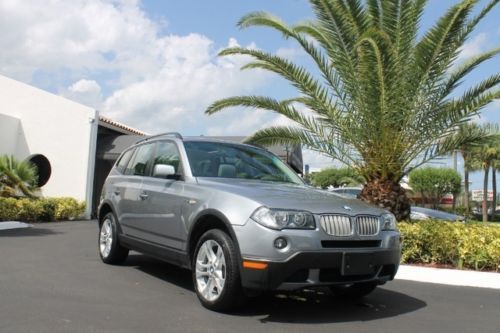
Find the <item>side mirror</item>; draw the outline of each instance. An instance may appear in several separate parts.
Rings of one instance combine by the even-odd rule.
[[[158,164],[154,166],[153,173],[153,177],[162,178],[168,178],[166,177],[171,176],[175,175],[175,170],[173,166],[169,165],[162,164]]]

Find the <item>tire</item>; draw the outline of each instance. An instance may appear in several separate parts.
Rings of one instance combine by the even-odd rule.
[[[100,223],[98,242],[98,248],[101,259],[104,263],[109,264],[115,265],[123,263],[126,259],[129,253],[129,249],[122,247],[119,242],[118,234],[118,230],[116,220],[113,213],[109,212],[110,213],[106,214]]]
[[[345,286],[346,285],[339,286],[335,285],[330,287],[330,289],[334,296],[345,298],[350,298],[355,299],[363,297],[369,294],[374,291],[378,284],[374,282],[365,282],[363,283],[356,283],[351,285]]]
[[[239,256],[235,245],[232,239],[224,232],[218,229],[212,229],[203,234],[199,239],[192,257],[192,274],[195,291],[202,305],[207,308],[214,311],[227,311],[236,308],[241,305],[244,298],[244,294],[241,284],[239,265]]]

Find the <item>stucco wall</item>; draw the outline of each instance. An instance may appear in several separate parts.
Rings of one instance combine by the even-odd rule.
[[[0,112],[0,154],[15,155],[16,153],[17,144],[19,132],[20,120],[17,118],[6,115]]]
[[[51,164],[52,172],[51,178],[42,189],[43,196],[68,196],[90,202],[93,177],[93,165],[95,157],[95,144],[97,132],[97,111],[90,108],[6,77],[0,75],[0,115],[4,115],[0,120],[0,141],[4,141],[9,144],[0,145],[0,154],[13,153],[18,159],[24,159],[33,154],[42,154],[47,157]],[[8,126],[3,120],[8,119],[5,115],[19,119],[17,130],[17,140],[13,138],[13,130],[4,131],[1,129]],[[15,141],[15,150],[13,147]]]

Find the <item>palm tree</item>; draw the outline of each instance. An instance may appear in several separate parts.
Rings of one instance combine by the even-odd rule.
[[[498,149],[498,145],[494,143],[488,143],[478,147],[471,150],[472,164],[475,164],[476,166],[480,166],[484,173],[483,186],[483,197],[482,210],[483,222],[488,222],[488,184],[489,172],[494,162],[498,157],[500,153]]]
[[[205,112],[213,114],[229,107],[242,106],[267,110],[283,115],[295,122],[297,126],[281,126],[262,129],[251,136],[247,141],[261,145],[284,144],[301,144],[308,148],[336,159],[353,168],[367,180],[361,194],[362,199],[389,209],[400,219],[409,216],[410,204],[400,181],[411,169],[444,154],[469,141],[465,138],[444,145],[443,140],[456,132],[459,124],[467,121],[483,107],[500,96],[500,91],[493,89],[500,83],[500,73],[495,73],[460,96],[450,97],[464,77],[482,63],[500,52],[497,48],[475,57],[456,67],[452,67],[463,45],[477,25],[500,0],[491,0],[476,16],[472,14],[477,4],[477,0],[464,0],[453,6],[420,39],[418,32],[426,0],[309,0],[316,17],[314,20],[289,26],[273,14],[253,11],[238,22],[239,27],[264,26],[279,31],[285,38],[295,40],[312,59],[321,77],[316,77],[304,67],[278,56],[252,48],[232,47],[221,51],[220,55],[247,55],[254,59],[242,69],[260,68],[275,73],[289,81],[300,92],[296,98],[280,100],[264,96],[237,96],[215,101]]]
[[[483,145],[500,141],[500,134],[498,126],[495,124],[486,124],[482,126],[470,122],[460,125],[458,131],[449,139],[453,140],[462,141],[460,137],[468,137],[470,140],[459,145],[458,149],[463,157],[464,163],[463,167],[464,171],[464,205],[467,215],[470,211],[469,184],[469,175],[470,171],[474,171],[481,168],[481,166],[474,165],[471,154],[474,149]],[[471,140],[475,137],[478,140]]]
[[[34,193],[37,188],[37,182],[38,178],[37,173],[37,168],[32,164],[28,162],[16,160],[13,156],[0,156],[0,197],[17,197],[23,195],[29,197],[34,197]]]
[[[492,203],[492,207],[491,220],[493,221],[495,217],[495,213],[497,204],[497,192],[496,179],[496,175],[498,168],[500,160],[500,143],[497,141],[495,145],[496,155],[495,153],[494,159],[493,159],[491,164],[492,180],[492,190],[493,194]]]
[[[493,221],[495,217],[495,214],[497,202],[496,198],[497,194],[496,179],[496,160],[495,160],[493,161],[492,162],[491,168],[492,176],[492,190],[493,194],[492,203],[492,210],[490,220]]]

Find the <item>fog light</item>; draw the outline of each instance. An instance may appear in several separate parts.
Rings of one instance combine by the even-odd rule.
[[[279,237],[280,238],[276,238],[274,242],[274,246],[278,249],[284,249],[288,244],[287,245],[287,240],[285,238]]]

